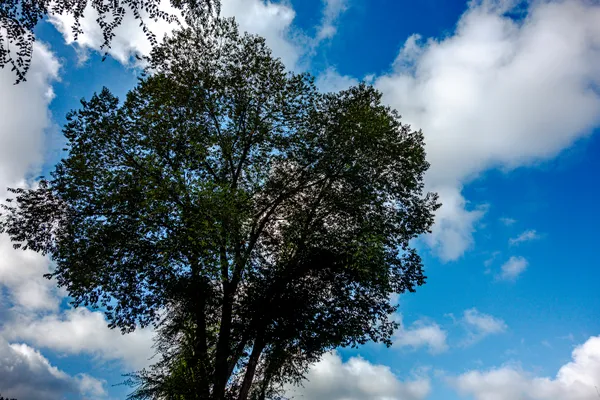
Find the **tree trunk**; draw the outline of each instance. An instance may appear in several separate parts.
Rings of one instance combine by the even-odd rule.
[[[199,293],[196,306],[195,314],[196,326],[197,332],[194,345],[194,354],[195,356],[194,365],[199,368],[201,376],[199,380],[201,399],[208,399],[210,395],[210,378],[207,372],[208,362],[208,352],[206,338],[206,327],[204,294],[199,287],[198,289]]]
[[[259,336],[255,341],[252,352],[249,359],[241,389],[237,400],[247,400],[249,393],[260,357],[265,346],[264,340]]]
[[[201,375],[198,380],[197,385],[197,393],[196,397],[200,396],[201,400],[210,398],[210,377],[207,369],[208,365],[207,330],[205,313],[206,311],[206,305],[207,287],[206,283],[202,277],[200,277],[199,264],[196,256],[190,257],[192,269],[192,283],[190,296],[193,300],[193,310],[194,320],[196,327],[196,334],[194,338],[193,349],[194,358],[192,366],[199,369]]]
[[[233,300],[233,296],[230,290],[230,285],[225,283],[218,339],[217,343],[215,365],[215,373],[213,383],[212,399],[217,400],[224,400],[227,383],[229,378],[228,369],[228,361],[230,349],[230,340]]]

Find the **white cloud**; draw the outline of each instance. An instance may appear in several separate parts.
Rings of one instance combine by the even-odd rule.
[[[573,342],[575,341],[575,338],[573,334],[572,333],[568,333],[567,335],[559,337],[559,339],[566,340]]]
[[[316,39],[317,43],[333,37],[337,33],[336,22],[339,17],[347,8],[347,0],[323,0],[325,6],[321,23],[317,30],[317,34]]]
[[[315,83],[319,90],[323,92],[335,92],[347,89],[352,86],[356,86],[359,82],[356,78],[349,76],[345,75],[341,75],[337,72],[335,68],[329,67],[318,75]]]
[[[84,18],[80,19],[82,33],[75,39],[72,28],[75,18],[70,14],[50,14],[49,20],[63,36],[67,44],[76,43],[76,47],[81,53],[81,58],[85,59],[89,50],[99,51],[104,41],[103,32],[96,21],[98,14],[89,4],[84,11]],[[102,50],[123,64],[128,64],[136,54],[148,55],[151,50],[151,44],[137,21],[133,17],[131,12],[128,10],[121,25],[114,30],[115,35],[110,47]],[[170,24],[163,19],[153,20],[145,17],[144,21],[158,40],[162,40],[165,34],[169,33],[175,28],[176,24]],[[161,10],[173,15],[181,15],[167,2],[161,2]]]
[[[87,393],[89,398],[89,396],[93,396],[93,398],[101,398],[106,397],[106,392],[105,387],[106,381],[97,379],[87,374],[79,374],[75,377],[80,393]]]
[[[393,342],[394,347],[409,347],[416,349],[424,347],[428,348],[430,353],[434,354],[438,354],[448,350],[447,339],[447,332],[434,322],[430,322],[423,320],[418,320],[409,327],[405,327],[400,320],[400,326],[394,335]]]
[[[221,7],[223,15],[229,17],[233,16],[240,25],[241,30],[260,35],[264,37],[276,57],[280,57],[288,69],[297,69],[299,60],[304,50],[291,30],[292,23],[295,17],[295,11],[288,2],[276,3],[271,1],[255,0],[223,0]]]
[[[0,202],[7,197],[7,187],[26,186],[25,175],[37,173],[43,162],[47,140],[46,130],[52,126],[52,119],[47,107],[54,97],[52,87],[53,81],[57,80],[60,66],[58,60],[46,45],[39,41],[35,43],[31,67],[27,76],[27,81],[14,86],[14,75],[7,69],[0,70],[0,132]],[[47,270],[47,260],[35,253],[14,251],[7,236],[1,235],[0,243],[0,287],[10,288],[9,294],[13,303],[31,309],[53,309],[59,305],[55,297],[56,286],[41,277]]]
[[[482,313],[473,308],[464,311],[463,317],[461,321],[467,330],[468,334],[467,338],[463,343],[463,345],[470,345],[479,341],[488,336],[505,332],[508,328],[505,322],[501,319],[488,314]]]
[[[515,219],[506,217],[502,217],[501,219],[500,217],[500,222],[506,226],[511,226],[517,222]]]
[[[18,85],[14,85],[15,76],[8,68],[0,69],[0,136],[0,198],[4,198],[6,194],[6,187],[20,184],[27,172],[37,171],[43,162],[45,137],[45,130],[53,124],[48,110],[48,106],[54,96],[51,85],[54,80],[58,79],[59,62],[46,45],[39,41],[35,43],[31,67],[27,76],[27,81]]]
[[[150,329],[136,331],[123,335],[116,329],[109,329],[102,313],[94,312],[84,308],[68,309],[60,314],[54,313],[41,318],[36,318],[30,315],[17,315],[13,321],[5,325],[2,334],[12,340],[21,340],[29,342],[36,346],[67,354],[88,354],[102,360],[120,360],[127,368],[140,369],[151,364],[150,357],[154,354],[151,348],[153,333]]]
[[[490,267],[501,253],[498,251],[496,251],[492,253],[489,258],[484,261],[484,265],[486,268],[486,273],[490,273],[491,272]]]
[[[486,371],[470,371],[450,381],[461,394],[473,396],[475,400],[554,400],[558,399],[581,400],[597,400],[598,396],[595,387],[600,385],[600,337],[591,337],[588,341],[574,350],[572,354],[572,361],[561,367],[554,378],[532,376],[524,371],[508,366]]]
[[[521,243],[539,239],[540,237],[536,230],[527,230],[522,233],[518,236],[514,238],[510,238],[508,243],[512,246],[513,245],[517,245]]]
[[[85,374],[71,376],[51,365],[47,359],[34,349],[24,344],[10,344],[0,337],[0,387],[4,396],[11,398],[34,400],[42,400],[63,399],[65,394],[69,393],[86,396],[103,397],[106,393],[104,387],[104,382]]]
[[[438,193],[443,206],[436,213],[435,222],[431,234],[425,236],[425,240],[428,245],[437,252],[437,255],[444,261],[449,261],[458,259],[462,254],[474,245],[473,234],[475,232],[477,223],[485,214],[487,210],[485,207],[472,208],[467,206],[469,202],[462,196],[460,187],[454,187],[448,186],[438,186],[434,189],[429,189]]]
[[[444,261],[457,259],[473,244],[472,236],[477,222],[483,215],[477,208],[468,210],[468,203],[461,194],[462,186],[490,168],[511,169],[551,158],[580,138],[589,134],[600,122],[600,93],[594,89],[600,82],[600,5],[592,1],[532,1],[526,19],[517,22],[501,13],[507,9],[506,2],[474,2],[460,20],[454,34],[441,40],[421,40],[415,35],[408,40],[394,65],[394,72],[377,78],[376,85],[384,94],[384,99],[402,114],[405,121],[424,131],[431,168],[427,176],[427,189],[440,192],[443,205],[439,211],[433,235],[429,240]]]
[[[280,57],[289,68],[295,68],[301,55],[302,50],[298,43],[293,39],[290,28],[295,16],[295,12],[292,7],[286,4],[267,2],[260,0],[223,0],[221,6],[222,15],[228,17],[235,16],[241,30],[265,37],[275,56]],[[121,25],[115,29],[115,36],[109,49],[105,49],[111,56],[123,64],[128,65],[136,54],[148,55],[151,50],[151,45],[138,23],[129,11],[125,16]],[[51,15],[50,20],[61,33],[68,44],[73,44],[85,54],[86,50],[99,51],[104,40],[102,31],[96,22],[97,14],[93,8],[87,7],[81,22],[82,33],[75,42],[71,27],[74,20],[71,15]],[[165,34],[170,34],[177,25],[169,23],[161,19],[155,21],[146,19],[151,32],[155,34],[158,40],[162,40]],[[173,15],[180,15],[178,11],[171,6],[168,1],[162,1],[161,9]]]
[[[43,278],[43,274],[48,273],[48,260],[40,255],[30,251],[17,251],[13,249],[10,240],[5,234],[0,237],[0,272],[0,285],[8,289],[8,294],[12,303],[20,307],[30,310],[56,310],[59,304],[58,291],[55,283]]]
[[[528,265],[528,261],[523,257],[517,256],[512,256],[507,262],[503,264],[501,268],[501,272],[498,276],[498,279],[509,281],[514,281],[527,269]]]
[[[303,383],[303,387],[289,389],[288,395],[295,399],[324,400],[418,400],[425,399],[431,391],[429,378],[417,376],[411,380],[403,382],[386,366],[372,364],[359,357],[353,357],[344,363],[338,354],[333,353],[324,355],[321,361],[311,367],[307,376],[307,381]]]

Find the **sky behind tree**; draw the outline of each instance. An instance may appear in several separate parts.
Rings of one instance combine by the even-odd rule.
[[[587,400],[598,399],[594,386],[600,386],[600,310],[598,236],[600,213],[597,208],[600,141],[600,5],[589,1],[450,1],[322,0],[274,2],[255,0],[223,0],[222,14],[236,17],[242,29],[265,36],[275,55],[281,58],[290,70],[313,72],[322,91],[339,90],[363,80],[373,84],[413,127],[424,131],[430,167],[426,188],[438,192],[443,206],[438,212],[434,232],[419,241],[430,281],[414,294],[401,295],[397,320],[402,323],[392,348],[369,344],[355,350],[342,349],[326,357],[309,372],[309,382],[293,392],[307,399],[490,400],[568,399]],[[150,364],[152,332],[145,330],[126,335],[108,329],[102,314],[85,309],[69,309],[65,293],[41,277],[52,265],[40,255],[13,251],[7,237],[0,237],[0,393],[24,399],[73,398],[122,399],[129,389],[113,385],[124,380],[120,375]],[[106,62],[100,62],[101,32],[95,28],[91,14],[79,41],[73,43],[68,18],[55,16],[38,27],[33,61],[27,82],[15,86],[10,70],[0,70],[0,198],[6,198],[5,187],[33,185],[36,177],[47,172],[61,155],[61,128],[67,111],[105,86],[121,97],[134,86],[139,72],[134,55],[147,53],[151,46],[132,18],[120,27]],[[151,26],[160,37],[173,28],[161,21]]]

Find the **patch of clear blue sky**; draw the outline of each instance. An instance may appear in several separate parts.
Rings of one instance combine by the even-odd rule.
[[[583,343],[589,336],[600,332],[597,312],[600,308],[600,255],[597,250],[600,215],[597,210],[600,188],[598,184],[600,140],[597,135],[581,141],[552,161],[510,172],[490,171],[465,187],[464,194],[474,205],[488,204],[489,208],[475,236],[475,247],[458,261],[442,265],[434,255],[424,253],[429,282],[416,293],[401,297],[401,311],[407,326],[423,317],[431,318],[449,332],[450,351],[439,355],[430,355],[426,350],[388,349],[370,344],[357,350],[341,350],[344,359],[359,354],[369,361],[388,365],[402,377],[407,377],[416,366],[432,366],[453,375],[477,368],[489,368],[518,360],[524,368],[553,376],[559,367],[569,360],[573,345]],[[313,74],[332,66],[342,74],[361,78],[369,74],[387,71],[405,40],[412,34],[440,38],[452,33],[457,20],[466,7],[466,2],[457,0],[394,1],[390,0],[349,0],[348,9],[339,19],[337,36],[320,46],[312,61],[311,68]],[[56,97],[50,106],[54,119],[61,127],[67,111],[79,105],[79,100],[106,86],[121,98],[136,82],[136,72],[109,58],[104,62],[94,53],[83,66],[77,66],[77,55],[72,47],[64,45],[60,36],[51,26],[44,24],[38,30],[39,37],[49,44],[63,61],[62,80],[54,86]],[[445,315],[452,312],[459,319],[463,311],[472,307],[505,320],[509,328],[506,333],[485,338],[480,343],[465,348],[457,346],[466,337],[464,328]],[[44,351],[53,364],[71,374],[86,372],[107,380],[110,385],[121,382],[121,370],[83,356],[66,358]],[[320,21],[322,5],[320,0],[292,0],[296,13],[295,28],[310,33]],[[494,275],[511,256],[524,256],[529,262],[529,267],[515,283],[495,282]],[[509,246],[508,239],[532,228],[543,235],[541,239],[518,246]],[[435,380],[432,400],[457,398]],[[492,274],[486,274],[484,263],[494,252],[500,252],[491,265]],[[108,387],[113,396],[120,397],[127,391],[121,387]],[[512,226],[505,226],[499,221],[502,216],[517,220]],[[564,338],[573,333],[574,342]]]

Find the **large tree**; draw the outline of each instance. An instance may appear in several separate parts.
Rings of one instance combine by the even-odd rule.
[[[161,0],[0,0],[0,69],[9,66],[16,76],[16,83],[25,81],[32,57],[35,38],[34,29],[41,20],[49,15],[67,14],[73,16],[74,22],[72,28],[76,41],[78,35],[83,33],[80,25],[85,12],[89,7],[97,16],[96,22],[102,31],[104,41],[101,47],[108,49],[115,34],[115,29],[120,26],[127,13],[131,14],[137,21],[152,44],[156,44],[156,38],[152,31],[148,28],[147,21],[162,19],[174,23],[182,22],[173,15],[161,10]],[[219,0],[170,0],[170,5],[182,11],[183,18],[198,19],[211,17],[219,11]]]
[[[13,189],[17,199],[6,206],[1,229],[10,235],[16,246],[50,255],[56,266],[50,275],[66,288],[75,306],[95,306],[105,311],[111,326],[127,332],[153,323],[157,329],[158,363],[136,375],[138,386],[133,398],[265,399],[277,395],[284,384],[301,380],[308,366],[328,351],[340,346],[355,346],[371,340],[389,344],[396,324],[389,318],[396,308],[392,294],[413,290],[425,282],[421,260],[410,241],[431,228],[437,196],[423,193],[423,175],[427,168],[422,134],[401,123],[397,112],[382,104],[380,92],[365,83],[338,93],[320,94],[309,75],[289,73],[258,36],[240,35],[233,20],[216,20],[208,32],[205,23],[178,32],[153,51],[149,73],[121,104],[106,88],[69,115],[64,131],[67,142],[66,155],[48,178],[33,189]]]

